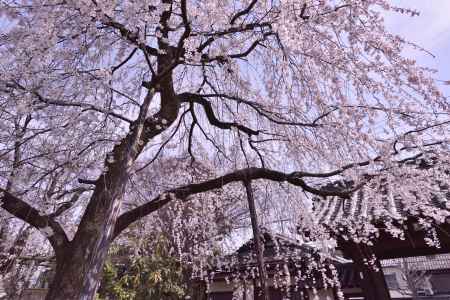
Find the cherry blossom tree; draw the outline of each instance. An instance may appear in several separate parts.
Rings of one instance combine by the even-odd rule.
[[[236,200],[246,194],[242,182],[255,181],[254,187],[265,185],[272,194],[276,206],[285,203],[297,208],[289,213],[309,219],[308,211],[302,208],[308,195],[347,197],[353,192],[379,178],[402,182],[398,176],[379,176],[383,174],[396,174],[406,161],[431,151],[439,156],[441,164],[448,163],[449,103],[432,80],[433,70],[418,66],[415,61],[402,55],[404,47],[422,51],[420,47],[388,32],[384,27],[383,12],[417,15],[416,11],[392,6],[387,0],[225,1],[154,0],[149,1],[107,0],[2,0],[1,4],[0,67],[0,193],[3,223],[12,216],[36,228],[50,243],[56,258],[56,275],[46,299],[93,299],[110,244],[132,224],[144,217],[150,218],[167,203],[189,201],[194,197],[202,203],[221,203],[223,197]],[[403,189],[428,198],[434,191],[436,174],[424,173],[404,182]],[[321,183],[345,176],[355,183],[346,190],[328,189]],[[166,164],[167,158],[177,160],[179,164]],[[208,217],[205,222],[217,222],[216,218]]]

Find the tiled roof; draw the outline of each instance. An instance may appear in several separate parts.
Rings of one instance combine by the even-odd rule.
[[[450,270],[450,254],[441,254],[439,255],[425,256],[411,257],[400,259],[392,259],[382,260],[381,263],[383,267],[393,267],[402,266],[406,262],[409,268],[412,270],[428,271],[433,270]]]
[[[298,282],[318,282],[313,284],[318,286],[324,283],[324,279],[318,279],[324,276],[329,276],[333,265],[339,264],[339,260],[331,256],[325,256],[316,248],[291,238],[263,229],[261,232],[261,237],[264,247],[264,262],[266,266],[268,275],[277,277],[289,274],[294,276],[298,276]],[[213,274],[216,279],[231,275],[239,277],[255,276],[258,273],[257,268],[256,255],[254,251],[253,239],[251,239],[244,244],[234,253],[218,260],[214,268]]]
[[[316,223],[329,225],[338,224],[346,224],[351,226],[351,222],[359,220],[363,218],[369,219],[375,222],[381,219],[396,219],[411,216],[417,216],[422,214],[424,208],[433,210],[446,212],[450,217],[450,191],[448,183],[444,183],[437,180],[435,186],[438,191],[435,196],[428,199],[420,200],[420,206],[406,207],[404,199],[395,191],[395,188],[391,188],[386,184],[380,188],[379,195],[376,199],[367,199],[369,193],[367,187],[364,187],[352,194],[350,199],[345,199],[338,197],[317,198],[313,199]],[[324,186],[328,189],[343,190],[353,185],[351,181],[346,182],[338,181]],[[432,168],[432,166],[425,164],[423,160],[419,160],[415,162],[419,168]],[[412,193],[410,197],[415,197]]]
[[[336,264],[346,260],[342,257],[334,255],[326,255],[319,250],[314,244],[301,242],[299,240],[291,238],[281,234],[279,234],[263,228],[261,231],[261,239],[264,246],[264,258],[267,263],[291,260],[299,261],[303,260],[307,261],[313,257],[318,258],[319,253],[333,264]],[[253,237],[240,247],[233,255],[236,258],[242,263],[254,263],[255,258]]]
[[[265,252],[265,257],[270,256],[275,256],[282,253],[286,253],[286,251],[291,251],[294,249],[302,250],[304,252],[311,252],[312,247],[307,245],[301,245],[300,241],[277,233],[272,232],[262,227],[261,232],[261,240],[264,246]],[[253,252],[254,242],[253,238],[242,245],[235,253],[240,256],[244,256],[248,254]]]
[[[382,218],[391,218],[395,219],[401,217],[414,216],[416,214],[405,209],[402,199],[391,194],[387,196],[381,201],[363,201],[364,193],[364,189],[362,189],[355,193],[354,193],[350,199],[344,199],[337,197],[329,197],[325,199],[316,199],[314,203],[314,209],[316,216],[316,221],[319,223],[328,224],[345,220],[365,218],[375,219]],[[447,206],[450,201],[450,193],[447,191],[445,197],[436,197],[432,199],[429,199],[428,203],[422,203],[422,205],[437,209],[448,210]]]

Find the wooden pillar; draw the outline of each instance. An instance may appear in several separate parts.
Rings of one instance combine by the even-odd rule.
[[[192,286],[192,299],[201,300],[207,300],[207,292],[206,285],[204,281],[199,280],[195,282],[194,282]]]
[[[339,291],[337,287],[333,287],[333,299],[338,300],[340,299],[338,295],[338,291]]]
[[[264,261],[263,245],[261,240],[261,236],[258,223],[258,219],[256,211],[255,204],[252,187],[251,186],[251,181],[244,181],[244,183],[246,190],[249,208],[251,221],[253,232],[253,238],[254,248],[256,255],[259,274],[259,279],[261,288],[260,292],[262,293],[262,300],[270,300],[270,296],[269,291],[267,279],[267,273]]]
[[[380,262],[376,257],[372,247],[364,244],[359,244],[352,242],[342,242],[343,249],[348,256],[353,260],[355,270],[360,280],[361,287],[366,300],[391,300],[391,299],[381,266]]]
[[[303,288],[302,291],[303,292],[301,300],[308,300],[310,299],[308,291],[306,288]]]

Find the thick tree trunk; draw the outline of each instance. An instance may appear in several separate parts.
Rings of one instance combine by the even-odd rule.
[[[179,110],[179,100],[176,96],[173,87],[172,72],[165,69],[172,67],[172,56],[158,56],[158,72],[166,74],[158,79],[159,91],[161,99],[161,109],[153,118],[147,119],[147,114],[150,103],[155,93],[154,86],[151,86],[143,102],[138,118],[130,127],[130,132],[107,156],[105,163],[105,173],[99,177],[95,184],[95,189],[84,213],[74,239],[66,245],[65,250],[61,252],[57,258],[56,274],[46,298],[48,300],[93,300],[101,278],[104,263],[111,243],[115,236],[115,229],[126,185],[129,178],[129,170],[147,142],[160,133],[176,120]]]
[[[87,207],[79,226],[79,228],[74,238],[65,248],[57,259],[56,273],[46,298],[48,300],[64,300],[69,299],[86,300],[90,300],[94,298],[96,292],[101,278],[103,266],[107,256],[108,250],[113,239],[115,225],[120,212],[120,207],[128,176],[127,172],[119,169],[111,169],[108,173],[100,177],[96,185],[93,196]]]
[[[47,300],[54,299],[79,299],[80,293],[82,289],[84,277],[80,270],[86,270],[86,261],[81,257],[76,257],[72,255],[71,251],[67,251],[63,257],[57,263],[53,280],[49,288],[46,298]]]
[[[101,278],[103,266],[107,255],[110,244],[109,238],[106,233],[97,237],[99,242],[95,243],[93,238],[86,236],[87,243],[80,247],[75,247],[67,251],[63,257],[58,261],[55,272],[55,275],[46,298],[48,300],[78,299],[87,300],[93,299],[97,290]]]
[[[51,300],[81,299],[86,300],[94,299],[97,288],[101,278],[101,273],[109,246],[106,246],[94,255],[95,260],[89,259],[85,259],[85,255],[90,256],[88,251],[80,251],[83,249],[79,249],[74,253],[71,251],[67,252],[67,255],[63,258],[64,260],[57,264],[53,281],[50,286],[46,299]]]
[[[103,266],[107,256],[109,248],[115,236],[115,228],[120,212],[121,203],[129,176],[128,170],[144,146],[137,144],[143,133],[142,128],[135,133],[130,134],[109,154],[110,160],[106,160],[105,165],[108,171],[96,181],[95,189],[83,216],[77,231],[73,240],[66,245],[65,249],[57,260],[56,274],[46,298],[48,300],[89,300],[94,299],[101,277]],[[147,138],[153,137],[148,134]],[[159,133],[154,131],[153,135]]]
[[[111,243],[111,234],[113,231],[114,225],[110,223],[104,232],[99,232],[99,234],[85,235],[85,241],[78,245],[72,244],[73,248],[69,248],[60,259],[58,259],[54,278],[46,298],[48,300],[78,299],[87,300],[93,299],[97,290],[101,278],[103,266]]]

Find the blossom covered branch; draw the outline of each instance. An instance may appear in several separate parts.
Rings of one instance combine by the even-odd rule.
[[[330,196],[336,196],[344,198],[348,198],[350,194],[362,186],[358,185],[347,190],[333,190],[325,188],[316,188],[306,183],[302,177],[308,177],[329,176],[326,174],[313,174],[297,172],[289,173],[284,173],[279,171],[263,168],[246,168],[209,180],[200,183],[190,184],[166,191],[147,203],[122,214],[118,219],[115,229],[116,236],[132,223],[161,208],[172,200],[177,199],[186,200],[189,196],[210,191],[221,188],[228,184],[235,182],[253,180],[264,179],[276,182],[287,182],[295,186],[301,187],[304,190],[314,195],[325,197]]]

